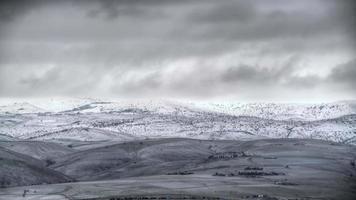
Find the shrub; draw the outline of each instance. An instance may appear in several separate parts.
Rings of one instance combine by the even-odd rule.
[[[47,167],[56,163],[54,160],[50,159],[46,159],[45,162],[46,160],[46,165]]]

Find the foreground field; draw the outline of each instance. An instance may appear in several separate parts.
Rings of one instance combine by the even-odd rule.
[[[32,185],[30,176],[26,186],[5,188],[0,190],[0,199],[128,199],[142,199],[146,198],[167,199],[202,199],[206,198],[239,199],[354,199],[356,195],[356,171],[355,166],[356,148],[352,146],[316,140],[296,139],[273,139],[246,141],[223,141],[180,139],[166,139],[144,140],[120,143],[104,142],[73,145],[72,150],[57,147],[58,143],[48,143],[44,145],[32,145],[27,141],[26,153],[35,152],[39,162],[45,151],[38,151],[36,147],[55,145],[62,154],[49,158],[52,162],[44,164],[46,168],[76,182],[53,184],[54,178],[49,182],[44,181],[42,185]],[[13,147],[9,143],[16,145],[17,141],[0,143],[6,148]],[[21,153],[19,148],[12,148],[17,151],[16,155]],[[24,185],[16,182],[11,185]],[[17,176],[15,171],[12,176]]]

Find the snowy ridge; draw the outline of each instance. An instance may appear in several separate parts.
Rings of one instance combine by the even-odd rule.
[[[4,136],[10,136],[15,139],[38,140],[50,140],[69,139],[87,141],[116,140],[123,141],[136,139],[180,137],[188,138],[207,139],[249,140],[259,138],[312,138],[352,144],[356,144],[356,123],[355,104],[351,102],[341,102],[329,104],[300,105],[296,104],[215,104],[211,103],[177,102],[165,100],[155,101],[107,101],[88,99],[83,100],[59,101],[40,104],[35,102],[10,104],[7,108],[3,106],[0,115],[0,133]]]
[[[44,112],[45,110],[41,108],[26,102],[16,103],[18,102],[7,105],[4,105],[0,106],[0,113],[13,113],[18,114],[31,113],[35,113]]]
[[[43,99],[31,100],[28,102],[22,102],[5,105],[0,106],[0,113],[8,113],[21,114],[25,113],[66,112],[92,113],[107,112],[111,112],[134,109],[165,114],[179,112],[199,111],[216,112],[236,116],[252,116],[266,119],[287,120],[303,120],[307,121],[328,119],[340,117],[346,115],[356,114],[356,101],[346,101],[330,103],[310,104],[305,104],[251,103],[227,102],[218,103],[214,102],[197,102],[162,100],[109,100],[109,101],[94,99],[57,98],[52,99]]]
[[[30,99],[26,101],[17,102],[13,103],[0,103],[0,114],[9,113],[15,114],[30,113],[44,113],[48,112],[57,113],[64,112],[68,113],[72,112],[87,113],[110,112],[117,111],[133,109],[138,109],[152,112],[163,113],[170,113],[175,112],[181,108],[185,104],[166,100],[120,100],[116,101],[108,100],[71,98],[55,98],[51,99]]]
[[[253,116],[267,119],[288,120],[307,120],[305,121],[327,119],[340,117],[345,115],[356,114],[356,102],[337,102],[335,103],[307,104],[287,104],[265,103],[250,103],[246,104],[242,103],[190,103],[195,107],[197,107],[205,110],[219,112],[236,116]]]

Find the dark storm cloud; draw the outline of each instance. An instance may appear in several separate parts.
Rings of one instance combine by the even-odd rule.
[[[354,59],[342,65],[341,65],[334,68],[331,73],[329,79],[329,81],[331,81],[338,84],[343,84],[348,88],[354,91],[355,93],[356,89],[356,59]]]
[[[323,81],[318,77],[310,75],[306,76],[299,76],[295,74],[299,60],[299,58],[293,56],[285,60],[277,69],[272,66],[259,66],[244,64],[228,67],[220,67],[212,66],[207,63],[201,62],[195,63],[193,68],[187,69],[168,71],[163,70],[129,74],[128,79],[113,87],[113,91],[118,92],[124,92],[130,94],[137,92],[158,94],[163,93],[171,95],[184,94],[188,94],[197,97],[205,97],[211,95],[223,93],[227,90],[230,92],[239,92],[253,89],[255,93],[268,89],[275,89],[286,86],[293,89],[297,88],[302,90],[306,88],[314,87]]]
[[[35,8],[39,6],[41,2],[34,0],[36,1],[16,0],[2,0],[0,3],[0,38],[6,36],[4,35],[8,33],[8,29],[7,26],[10,25],[15,22],[16,19],[27,14]],[[1,59],[1,54],[0,57]]]
[[[254,66],[244,65],[229,67],[226,71],[222,73],[221,78],[222,82],[251,82],[262,85],[267,84],[275,84],[282,81],[288,80],[288,81],[292,78],[297,79],[297,77],[293,76],[293,72],[296,71],[296,65],[300,59],[294,56],[285,61],[282,66],[277,68],[269,66]]]
[[[353,1],[319,0],[290,1],[276,0],[225,0],[221,1],[207,0],[71,0],[55,1],[50,0],[18,1],[0,1],[0,96],[76,95],[141,96],[145,97],[160,96],[175,96],[184,98],[199,97],[209,98],[230,96],[238,94],[261,100],[280,92],[293,90],[308,91],[313,88],[326,88],[345,87],[343,96],[354,97],[351,85],[354,76],[352,64],[339,65],[349,61],[354,52],[355,14]],[[299,95],[294,99],[302,99],[303,95]],[[330,96],[326,90],[324,96]],[[273,92],[266,94],[268,90]]]
[[[334,3],[333,8],[334,6],[336,18],[340,24],[341,24],[343,29],[346,30],[350,37],[354,39],[350,40],[355,43],[353,44],[356,45],[356,39],[355,41],[356,31],[356,1],[352,0],[346,0],[341,3],[337,1],[330,1]]]
[[[35,1],[34,2],[28,1],[24,1],[8,0],[4,0],[0,2],[0,22],[10,22],[14,20],[15,20],[15,18],[19,16],[24,15],[34,7],[39,2]]]
[[[241,65],[243,66],[234,67],[230,67],[222,76],[222,81],[225,82],[245,82],[245,81],[261,83],[269,83],[272,81],[277,81],[278,78],[279,80],[279,74],[277,70],[261,69],[257,69],[253,67],[245,65]]]
[[[192,32],[196,39],[202,38],[207,39],[222,39],[230,41],[255,41],[278,40],[298,38],[313,39],[324,36],[328,34],[345,34],[343,29],[345,25],[341,23],[340,19],[333,16],[328,13],[319,14],[315,14],[313,9],[307,9],[290,11],[277,9],[264,12],[260,11],[258,6],[250,1],[236,1],[223,4],[219,6],[213,6],[203,12],[196,12],[187,17],[187,21],[198,23],[196,28],[200,28],[204,31],[198,31],[193,29],[187,30],[187,33]],[[330,8],[330,12],[336,12],[333,8]]]
[[[109,20],[115,19],[122,16],[131,16],[136,18],[155,17],[161,17],[159,9],[151,12],[147,10],[147,7],[165,6],[175,4],[173,5],[188,3],[190,2],[187,0],[182,0],[178,1],[174,0],[97,0],[89,2],[94,6],[88,10],[87,15],[89,17],[104,17]],[[88,1],[83,1],[76,2],[80,4],[80,5],[84,4],[88,4]]]
[[[257,14],[257,10],[252,1],[237,1],[233,2],[223,3],[218,6],[209,5],[203,10],[192,13],[188,16],[187,15],[187,20],[191,20],[195,22],[204,23],[214,24],[221,23],[227,23],[246,22],[252,20]]]

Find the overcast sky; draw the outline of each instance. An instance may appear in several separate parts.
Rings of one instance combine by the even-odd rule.
[[[356,76],[355,5],[352,0],[176,0],[115,0],[31,1],[1,0],[0,5],[0,97],[7,98],[49,97],[58,96],[81,97],[148,98],[170,98],[208,100],[268,101],[306,102],[311,101],[332,101],[356,98]]]

